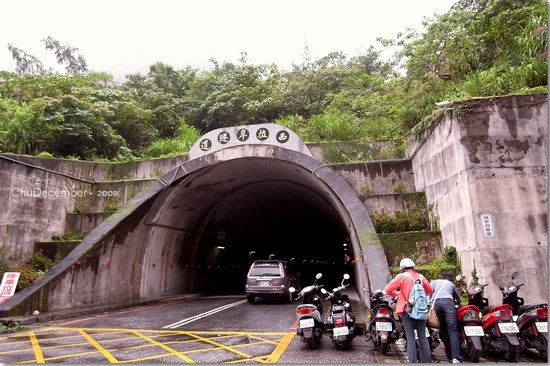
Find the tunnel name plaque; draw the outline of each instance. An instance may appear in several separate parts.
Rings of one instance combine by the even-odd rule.
[[[304,143],[294,132],[283,126],[275,124],[260,124],[256,125],[239,126],[217,129],[209,132],[204,135],[194,144],[189,153],[189,160],[224,149],[241,145],[252,145],[256,144],[281,146],[287,149],[298,151],[307,155],[312,156],[312,154]]]

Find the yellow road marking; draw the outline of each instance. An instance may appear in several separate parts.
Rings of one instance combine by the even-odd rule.
[[[38,341],[34,332],[30,332],[29,335],[32,346],[35,356],[35,362],[38,363],[45,363],[44,357],[40,348]]]
[[[280,342],[275,349],[269,356],[266,360],[266,363],[276,363],[277,361],[286,349],[292,340],[295,334],[296,333],[287,333]]]
[[[89,343],[93,345],[96,349],[106,357],[109,362],[114,363],[118,363],[118,361],[115,357],[111,355],[111,353],[102,346],[89,335],[82,329],[78,329],[78,331],[83,337],[87,339]]]
[[[191,331],[118,329],[114,328],[51,328],[47,331],[37,332],[27,332],[9,339],[14,340],[10,345],[29,344],[29,337],[33,348],[2,351],[0,355],[21,353],[34,351],[34,359],[20,360],[14,362],[23,363],[45,363],[63,359],[67,360],[88,355],[103,355],[110,363],[132,363],[158,359],[158,358],[174,356],[187,362],[194,363],[194,361],[186,355],[216,351],[221,349],[240,356],[238,359],[228,360],[223,363],[257,362],[262,363],[272,363],[277,361],[286,349],[293,337],[294,333],[274,332]],[[157,346],[168,352],[158,355],[151,355],[136,359],[129,359],[119,360],[110,352],[117,351],[124,351]],[[59,355],[51,357],[44,356],[45,351],[60,348],[79,347],[91,345],[95,347],[94,351],[86,351],[79,353]],[[271,354],[253,355],[240,351],[240,348],[254,346],[260,344],[275,345],[275,349]],[[48,341],[71,340],[81,336],[87,341],[78,343],[74,342],[63,345],[41,346],[38,342],[43,335]],[[191,344],[193,343],[209,344],[213,347],[192,349],[181,352],[168,345],[177,344]],[[118,348],[106,348],[107,343],[136,340],[144,339],[148,343]],[[219,342],[223,339],[230,339],[234,337],[237,344],[227,346]],[[173,340],[168,339],[162,343],[155,340],[156,337],[173,337],[184,336]],[[127,334],[121,338],[102,337],[119,334],[123,335]],[[22,337],[27,337],[25,342],[18,340]],[[75,335],[67,335],[68,331]],[[0,337],[0,349],[2,344]]]
[[[70,354],[52,357],[45,358],[46,363],[47,362],[65,359],[70,359],[71,357],[82,356],[90,355],[99,353],[99,351],[95,350],[96,351],[81,352],[83,353],[74,354]],[[17,361],[17,363],[25,363],[27,364],[32,363],[36,363],[36,361],[34,360],[27,360],[25,361]]]
[[[275,345],[276,345],[280,344],[276,341],[263,338],[258,336],[253,336],[251,335],[247,338],[259,340],[262,343],[271,343]]]
[[[216,346],[209,348],[204,348],[186,351],[187,354],[193,353],[197,353],[215,351],[220,349],[220,347]],[[236,348],[243,347],[248,347],[256,345],[264,344],[267,342],[253,342],[255,343],[237,344],[230,347],[232,347]],[[167,344],[176,343],[178,342],[168,342],[170,343],[165,343]],[[264,355],[263,355],[260,357],[268,357]],[[247,357],[251,357],[253,356],[249,356]]]
[[[151,343],[156,345],[161,348],[176,356],[185,361],[188,363],[195,363],[194,361],[183,354],[183,353],[165,345],[165,344],[158,342],[150,337],[147,336],[142,334],[135,330],[132,330],[131,333],[135,334],[135,335],[144,339]]]
[[[237,354],[243,357],[250,358],[254,357],[253,356],[243,352],[237,350],[232,348],[233,347],[226,346],[220,343],[213,341],[208,338],[201,337],[197,335],[190,332],[183,332],[185,333],[189,335],[189,336],[200,340],[206,343],[208,343],[214,345],[218,347]]]
[[[127,360],[124,361],[120,361],[120,363],[130,363],[141,362],[143,361],[156,359],[160,358],[169,357],[170,355],[165,354],[167,353],[161,353],[163,354],[154,355],[140,358]]]

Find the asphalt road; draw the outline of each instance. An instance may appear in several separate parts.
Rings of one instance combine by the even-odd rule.
[[[217,296],[184,301],[174,301],[95,315],[33,325],[14,333],[0,335],[0,363],[54,363],[58,362],[81,363],[185,363],[189,362],[206,363],[262,363],[327,364],[406,363],[402,344],[393,345],[389,355],[383,356],[373,350],[372,345],[364,335],[356,337],[350,350],[338,350],[325,334],[317,350],[309,350],[291,328],[295,321],[295,304],[287,304],[276,302],[247,303],[242,296]],[[434,360],[446,363],[441,344],[434,354]],[[518,362],[541,362],[535,358],[520,356]],[[498,358],[482,358],[482,362],[499,362]]]

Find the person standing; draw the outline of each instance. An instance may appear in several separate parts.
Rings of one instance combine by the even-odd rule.
[[[416,280],[419,279],[426,295],[430,295],[433,291],[432,287],[428,281],[420,274],[415,271],[415,263],[409,258],[403,258],[400,262],[401,273],[397,275],[385,286],[384,291],[391,296],[397,297],[396,312],[401,318],[407,341],[407,350],[409,363],[417,363],[417,356],[414,329],[417,332],[420,351],[420,361],[423,363],[432,363],[429,344],[427,338],[423,336],[426,332],[426,320],[413,319],[406,310],[409,297]]]
[[[437,279],[431,282],[434,297],[430,300],[434,302],[434,308],[440,323],[440,336],[444,346],[446,355],[448,360],[453,363],[461,363],[462,359],[460,352],[460,346],[458,338],[457,324],[456,305],[460,305],[460,297],[454,283],[453,273],[447,272],[442,275],[441,279]]]
[[[347,273],[351,276],[353,272],[353,263],[349,254],[347,253],[348,252],[344,253],[342,264],[340,266],[340,279],[341,281],[341,276],[343,276],[343,274]]]
[[[344,256],[343,260],[343,264],[342,269],[343,267],[343,273],[347,273],[351,275],[353,262],[352,262],[351,258],[348,253],[345,253]]]

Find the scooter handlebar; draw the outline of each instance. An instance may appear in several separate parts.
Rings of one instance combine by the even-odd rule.
[[[345,288],[350,285],[348,283],[347,285],[343,285],[339,286],[338,287],[333,289],[333,292],[331,292],[327,291],[328,296],[324,299],[327,300],[333,297],[336,293],[345,289]]]

